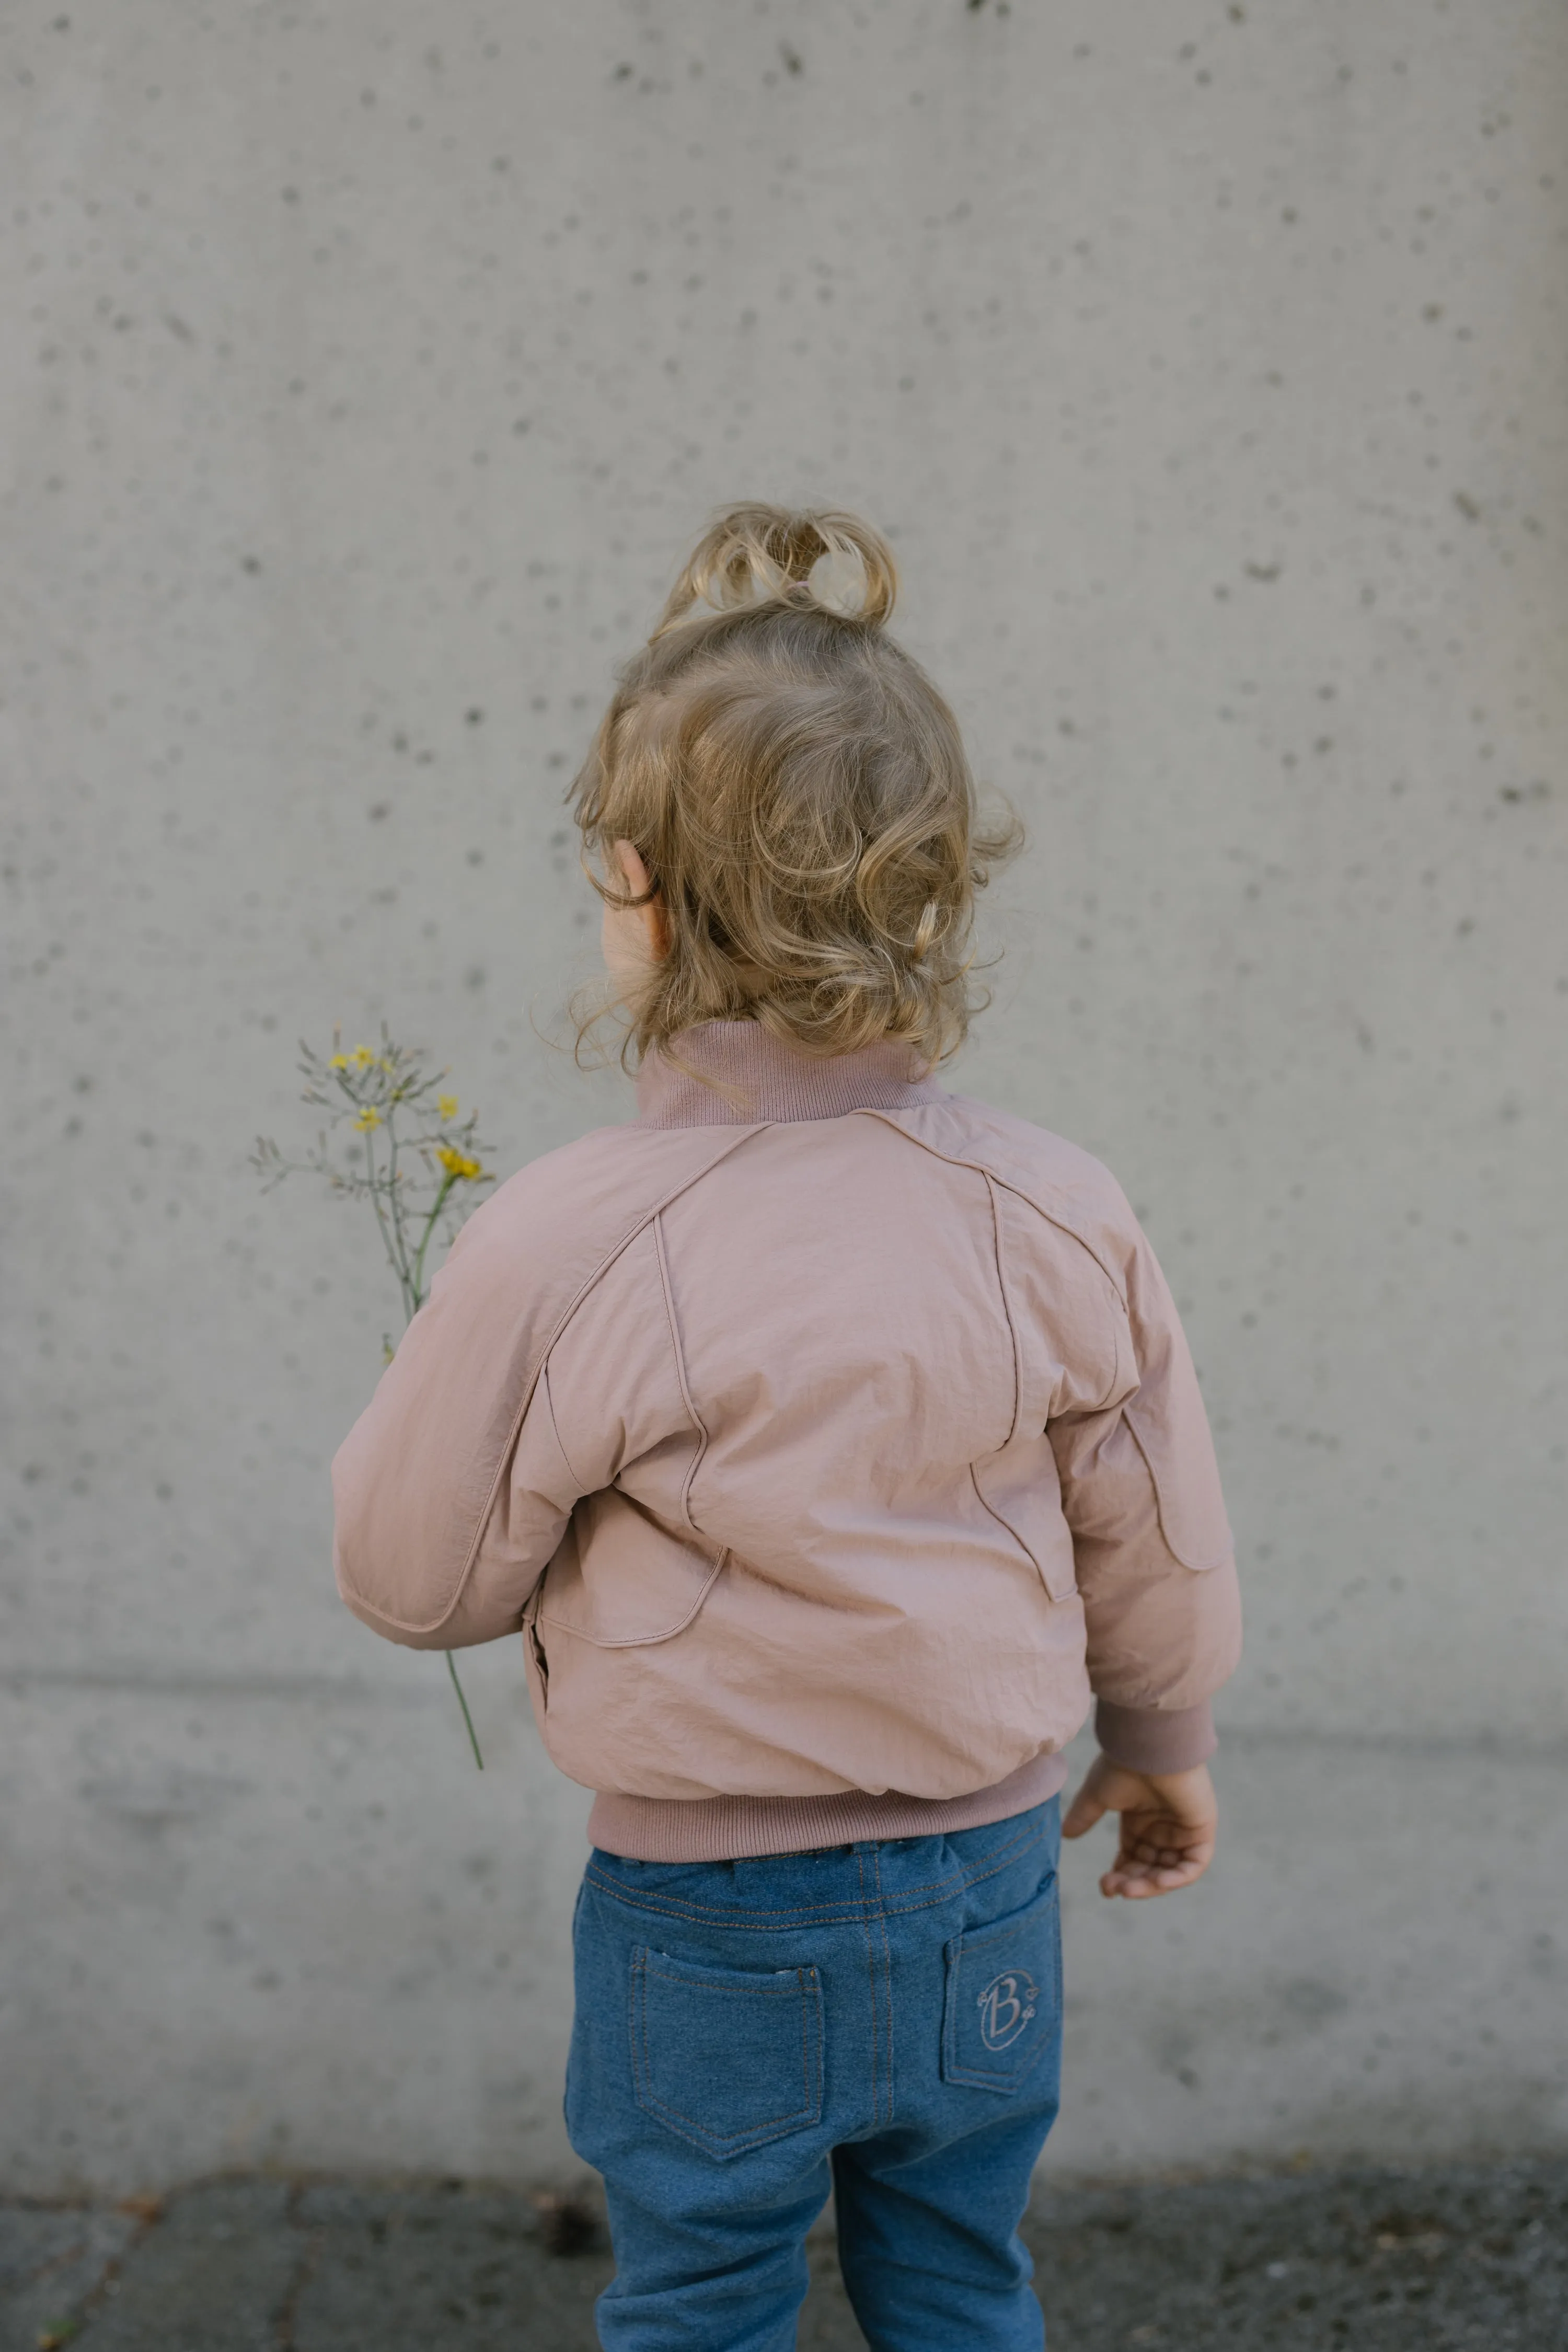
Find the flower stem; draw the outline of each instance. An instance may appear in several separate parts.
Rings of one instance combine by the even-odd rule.
[[[483,1770],[483,1759],[468,1705],[458,1674],[453,1653],[447,1650],[445,1654],[452,1684],[461,1709],[477,1768]]]
[[[418,1311],[425,1300],[424,1269],[426,1255],[430,1239],[456,1179],[448,1174],[443,1179],[433,1205],[429,1211],[413,1263],[411,1283],[413,1304],[411,1313]]]

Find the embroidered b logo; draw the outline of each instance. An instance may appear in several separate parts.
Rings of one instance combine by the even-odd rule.
[[[978,1998],[982,2038],[987,2049],[999,2052],[1014,2042],[1037,2013],[1037,1988],[1026,1971],[1004,1971],[994,1978]]]

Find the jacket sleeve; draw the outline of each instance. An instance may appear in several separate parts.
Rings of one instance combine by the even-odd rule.
[[[1111,1297],[1116,1369],[1109,1395],[1093,1410],[1070,1411],[1049,1424],[1086,1617],[1089,1674],[1097,1700],[1097,1735],[1111,1759],[1143,1771],[1176,1771],[1202,1762],[1215,1746],[1210,1699],[1235,1669],[1240,1649],[1240,1615],[1232,1543],[1210,1431],[1190,1353],[1165,1277],[1128,1208],[1129,1240],[1122,1265],[1126,1302]]]
[[[375,1632],[406,1647],[450,1650],[515,1635],[521,1627],[524,1608],[561,1543],[580,1489],[557,1438],[547,1368],[541,1377],[522,1422],[510,1469],[484,1527],[473,1563],[452,1611],[435,1630],[390,1620],[348,1585],[343,1575],[341,1542],[334,1548],[340,1593],[353,1612]]]
[[[547,1374],[510,1299],[519,1292],[515,1255],[503,1227],[480,1225],[483,1210],[458,1236],[369,1404],[333,1460],[334,1565],[341,1598],[371,1630],[405,1646],[439,1650],[468,1646],[516,1633],[531,1591],[557,1548],[580,1489],[556,1438]]]

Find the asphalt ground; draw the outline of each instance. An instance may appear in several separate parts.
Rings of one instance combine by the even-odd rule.
[[[613,2268],[592,2189],[564,2200],[479,2184],[242,2177],[206,2180],[130,2207],[0,2200],[0,2352],[594,2352],[593,2301]],[[1568,2346],[1568,2160],[1404,2172],[1370,2169],[1042,2192],[1026,2225],[1053,2352],[1563,2352]],[[799,2331],[800,2352],[847,2352],[862,2347],[826,2233],[813,2242],[813,2284]]]

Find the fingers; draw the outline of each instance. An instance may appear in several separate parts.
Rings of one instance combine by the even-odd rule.
[[[1148,1853],[1122,1846],[1111,1869],[1100,1879],[1100,1891],[1105,1897],[1141,1900],[1177,1891],[1196,1882],[1208,1869],[1215,1853],[1214,1842],[1206,1841],[1184,1852],[1166,1848]]]
[[[1141,1867],[1128,1871],[1113,1869],[1100,1880],[1100,1893],[1107,1898],[1121,1897],[1131,1900],[1143,1900],[1177,1891],[1194,1883],[1208,1868],[1208,1861],[1202,1860],[1179,1867],[1150,1870]]]

